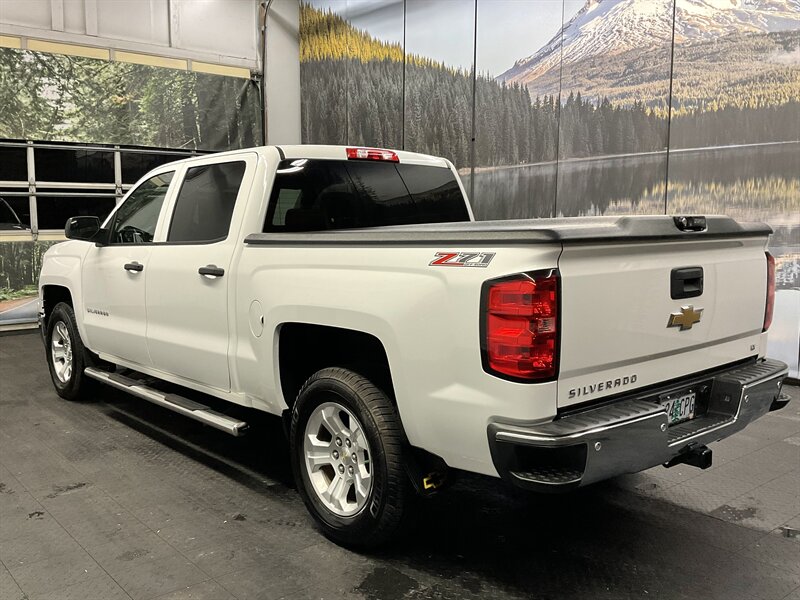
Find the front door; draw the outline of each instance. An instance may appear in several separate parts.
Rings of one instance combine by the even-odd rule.
[[[235,248],[239,245],[237,219],[243,210],[234,211],[245,201],[249,185],[255,165],[255,155],[233,160],[229,158],[207,159],[190,163],[175,199],[165,243],[154,246],[148,263],[146,300],[148,315],[147,337],[149,352],[155,368],[220,390],[230,390],[228,360],[229,331],[228,324],[229,283],[232,277],[230,269]]]
[[[82,281],[84,320],[88,346],[93,351],[110,355],[143,365],[150,365],[146,340],[145,279],[157,225],[175,171],[165,171],[146,180],[132,191],[110,218],[106,226],[110,231],[108,246],[91,246],[83,263]]]

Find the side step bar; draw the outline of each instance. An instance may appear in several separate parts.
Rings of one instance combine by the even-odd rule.
[[[176,394],[164,393],[148,386],[139,381],[118,374],[100,370],[92,367],[88,367],[83,371],[87,376],[165,408],[193,419],[237,437],[243,435],[249,427],[247,423],[215,411],[209,407]]]

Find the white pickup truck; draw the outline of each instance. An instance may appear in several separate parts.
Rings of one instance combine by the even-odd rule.
[[[161,165],[138,182],[104,223],[93,217],[72,217],[65,228],[69,241],[52,247],[45,255],[40,281],[42,331],[54,387],[62,398],[75,399],[97,380],[234,435],[244,434],[247,423],[226,413],[212,397],[285,418],[297,488],[324,532],[340,544],[369,546],[384,542],[398,529],[412,494],[436,491],[453,469],[499,477],[534,491],[561,491],[662,464],[710,465],[708,443],[725,438],[788,401],[780,392],[787,365],[764,357],[774,297],[774,264],[765,247],[771,230],[764,224],[741,224],[722,216],[651,216],[475,222],[456,170],[446,159],[401,151],[325,146],[256,147]]]

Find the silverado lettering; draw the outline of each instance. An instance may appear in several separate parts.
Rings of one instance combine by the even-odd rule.
[[[591,394],[598,392],[636,383],[638,375],[634,374],[633,375],[597,383],[577,388],[570,389],[568,396],[570,399]]]

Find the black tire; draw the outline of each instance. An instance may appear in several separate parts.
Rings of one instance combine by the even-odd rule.
[[[46,357],[52,381],[58,395],[62,398],[69,400],[75,400],[85,395],[93,383],[84,373],[84,368],[93,364],[91,354],[84,346],[77,328],[73,309],[69,304],[61,302],[57,304],[52,311],[47,324],[45,335],[45,347]],[[63,381],[59,376],[56,361],[53,354],[53,331],[62,323],[69,337],[71,349],[72,366],[70,375]]]
[[[306,381],[299,393],[292,412],[290,435],[292,468],[297,488],[307,508],[328,538],[341,545],[353,548],[372,548],[388,542],[396,533],[408,511],[411,489],[403,464],[403,442],[405,438],[396,409],[384,393],[361,375],[342,368],[327,368],[317,372]],[[352,413],[360,423],[370,448],[372,485],[363,509],[353,516],[343,517],[334,513],[321,501],[313,487],[306,465],[303,441],[308,421],[315,409],[328,402],[338,403]]]

